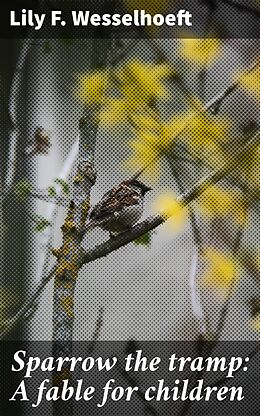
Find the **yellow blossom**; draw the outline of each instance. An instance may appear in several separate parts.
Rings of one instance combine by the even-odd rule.
[[[231,284],[234,280],[238,278],[238,274],[239,272],[237,263],[234,257],[231,255],[213,247],[208,247],[203,251],[203,256],[207,263],[207,270],[202,277],[202,283],[207,286],[212,287],[218,289],[225,289],[229,288]]]
[[[172,116],[169,120],[165,122],[158,120],[156,116],[149,115],[148,122],[144,115],[142,119],[138,115],[133,115],[132,119],[136,122],[144,120],[146,124],[137,126],[140,127],[136,133],[136,140],[130,143],[133,153],[129,160],[127,162],[126,166],[133,168],[135,166],[138,170],[148,166],[151,169],[146,173],[150,172],[154,180],[158,176],[159,172],[155,176],[155,170],[158,169],[160,157],[168,152],[172,146],[174,146],[176,137],[182,132],[189,122],[193,119],[193,115],[188,112],[187,113],[183,113]],[[146,129],[147,124],[152,127]]]
[[[133,149],[133,153],[126,163],[126,166],[132,169],[134,168],[138,170],[146,167],[146,175],[151,179],[156,179],[160,173],[160,159],[162,155],[168,151],[170,146],[173,145],[176,136],[183,128],[186,122],[185,117],[179,116],[174,116],[167,122],[160,122],[159,127],[155,120],[148,120],[154,128],[150,130],[141,125],[136,135],[136,139],[128,144]],[[133,119],[138,120],[136,117]],[[155,128],[157,125],[157,131]]]
[[[239,83],[242,89],[247,93],[258,101],[260,100],[260,62],[251,72],[247,72],[243,73],[238,76],[236,74],[236,80],[239,80]]]
[[[119,69],[116,75],[121,84],[121,91],[124,97],[125,97],[130,101],[146,101],[152,99],[162,99],[168,97],[166,86],[163,84],[163,80],[168,76],[174,72],[168,65],[162,64],[145,63],[137,59],[128,62],[123,68]]]
[[[187,124],[191,119],[191,115],[188,113],[182,113],[171,117],[171,119],[166,122],[162,123],[162,129],[160,141],[160,146],[162,150],[167,151],[174,143],[175,139],[184,129]]]
[[[183,39],[181,42],[181,47],[180,52],[183,57],[189,60],[202,67],[206,66],[211,63],[219,56],[220,50],[220,43],[218,39],[207,38],[205,39]]]
[[[92,73],[82,74],[78,76],[78,84],[76,90],[76,97],[86,105],[102,104],[105,97],[104,93],[107,88],[109,83],[107,73],[103,71],[97,71]]]
[[[155,114],[149,109],[151,111],[147,111],[147,113],[141,112],[143,113],[135,113],[131,114],[131,121],[140,129],[147,130],[151,130],[155,132],[158,131],[158,127],[157,115]],[[148,114],[151,113],[153,114]]]
[[[228,118],[220,117],[217,118],[207,113],[201,113],[191,118],[191,119],[187,127],[187,134],[185,134],[185,139],[189,146],[196,149],[209,145],[218,143],[224,140],[230,127],[230,122],[226,119]]]
[[[187,218],[187,214],[186,210],[178,201],[175,194],[172,192],[165,192],[160,195],[153,203],[153,211],[160,214],[165,220],[168,220],[165,226],[172,232],[178,232],[182,230],[186,222]]]
[[[204,192],[199,198],[197,203],[200,211],[202,215],[209,217],[223,217],[232,216],[239,225],[244,225],[247,219],[247,212],[245,204],[242,195],[233,191],[229,189],[226,190],[217,185],[213,185]]]
[[[260,330],[260,313],[257,314],[257,315],[252,318],[251,317],[250,324],[251,328],[255,331],[259,332]]]
[[[134,171],[146,168],[144,173],[147,178],[151,180],[156,180],[160,172],[160,156],[158,152],[154,146],[150,146],[149,143],[143,142],[138,140],[134,140],[129,143],[129,147],[133,149],[133,155],[129,159],[125,161],[124,166],[128,169]]]
[[[107,100],[107,104],[101,108],[101,109],[98,114],[98,119],[100,123],[100,125],[112,127],[120,123],[123,123],[127,121],[127,107],[125,101],[126,100],[118,99],[112,99],[114,98]]]
[[[259,159],[260,155],[260,146],[258,146],[257,149],[253,150],[253,151],[248,153],[244,158],[244,159],[241,171],[239,173],[247,184],[249,185],[250,191],[255,193],[259,193],[260,179]]]

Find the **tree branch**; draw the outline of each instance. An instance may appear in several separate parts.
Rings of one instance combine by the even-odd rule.
[[[16,151],[17,137],[18,134],[17,129],[18,129],[17,122],[17,113],[20,109],[17,109],[17,98],[20,91],[20,87],[22,83],[22,79],[24,74],[24,66],[28,56],[31,47],[34,41],[34,40],[29,37],[23,41],[22,45],[15,70],[12,83],[11,85],[9,103],[9,113],[11,121],[12,128],[10,133],[9,152],[8,156],[7,167],[4,191],[6,195],[10,189],[12,185],[15,172]]]
[[[134,226],[129,232],[123,233],[101,244],[95,248],[85,253],[81,261],[81,265],[85,264],[102,257],[106,256],[115,250],[133,241],[147,232],[157,227],[167,220],[159,214],[157,214],[148,218]],[[243,159],[245,155],[259,144],[260,134],[260,128],[252,139],[242,148],[232,160],[219,170],[208,176],[198,183],[189,191],[178,199],[178,201],[183,207],[188,205],[192,201],[199,197],[205,190],[222,179],[236,168]]]
[[[149,217],[136,225],[128,232],[120,234],[116,237],[102,243],[90,250],[83,252],[78,260],[78,267],[82,267],[83,265],[101,258],[122,247],[133,241],[147,232],[154,229],[167,220],[157,213],[156,215]],[[243,147],[232,160],[219,170],[205,178],[194,186],[191,190],[184,195],[177,199],[182,206],[186,206],[191,202],[197,198],[207,189],[225,177],[235,169],[244,158],[247,153],[259,145],[260,133],[260,128],[252,139]],[[47,284],[53,276],[57,268],[57,264],[50,271],[43,281],[40,282],[34,293],[31,297],[14,317],[6,323],[6,329],[0,333],[0,340],[18,323],[30,306],[38,297],[42,292]]]
[[[74,316],[74,292],[79,269],[78,264],[82,254],[80,231],[85,223],[90,206],[90,195],[91,187],[95,184],[96,175],[93,164],[95,147],[98,125],[92,112],[81,120],[80,125],[79,156],[79,162],[76,174],[73,179],[73,192],[71,201],[69,205],[66,218],[61,228],[63,236],[63,243],[61,248],[52,251],[57,258],[58,264],[55,270],[54,290],[53,301],[54,306],[53,313],[53,355],[55,358],[60,357],[71,356],[72,352],[72,347]],[[66,414],[72,414],[73,402],[69,401],[67,402],[56,402],[53,406],[55,415]],[[53,376],[54,384],[60,386],[61,380],[59,374],[54,372]],[[69,372],[69,368],[64,363],[63,370],[68,376]]]

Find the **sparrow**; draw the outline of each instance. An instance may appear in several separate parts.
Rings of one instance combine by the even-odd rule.
[[[89,217],[89,224],[87,225],[87,229],[98,227],[110,232],[111,236],[128,230],[136,224],[143,214],[143,201],[146,193],[152,189],[135,178],[123,181],[118,186],[113,188],[104,195],[101,200],[91,211]]]

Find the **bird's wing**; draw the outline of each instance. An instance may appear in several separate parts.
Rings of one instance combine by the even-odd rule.
[[[93,209],[90,214],[90,220],[96,221],[111,217],[114,213],[119,211],[128,206],[134,205],[139,203],[139,194],[128,186],[123,184],[119,187],[114,188],[104,195],[102,199]]]

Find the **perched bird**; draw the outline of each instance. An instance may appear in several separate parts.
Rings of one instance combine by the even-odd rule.
[[[96,227],[100,227],[105,230],[109,231],[111,235],[123,232],[128,230],[141,218],[143,211],[143,201],[146,193],[152,189],[150,188],[135,178],[134,179],[126,180],[121,183],[116,187],[115,187],[104,195],[99,203],[94,207],[90,213],[89,222],[86,229],[91,229]]]

